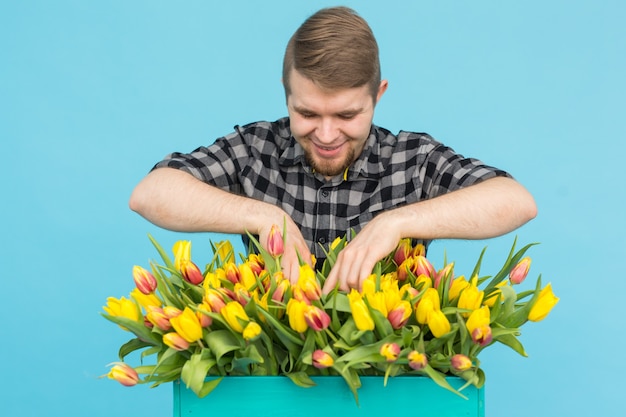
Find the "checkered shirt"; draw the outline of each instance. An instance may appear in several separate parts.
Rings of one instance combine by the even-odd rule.
[[[318,261],[325,257],[322,247],[326,248],[336,237],[348,235],[351,229],[358,233],[374,216],[386,210],[436,197],[492,177],[510,175],[505,172],[486,165],[475,159],[463,157],[426,134],[401,131],[397,136],[380,127],[372,126],[362,154],[344,173],[328,181],[320,173],[315,173],[305,159],[303,149],[292,137],[288,117],[272,122],[259,122],[236,127],[234,132],[188,154],[174,152],[155,166],[181,169],[201,180],[225,190],[279,206],[299,225],[304,238]]]

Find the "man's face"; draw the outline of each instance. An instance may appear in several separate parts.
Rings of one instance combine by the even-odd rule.
[[[369,135],[373,117],[375,105],[386,89],[388,83],[382,80],[375,102],[367,85],[359,87],[332,91],[322,89],[312,81],[292,69],[290,77],[290,93],[286,100],[290,119],[290,124],[293,136],[303,148],[308,162],[316,171],[328,178],[341,174],[358,158]]]

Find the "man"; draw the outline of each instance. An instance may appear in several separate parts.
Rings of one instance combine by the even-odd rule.
[[[321,10],[306,20],[289,41],[283,64],[283,80],[289,117],[273,122],[259,122],[236,128],[235,132],[189,154],[173,153],[159,163],[138,185],[130,198],[130,208],[155,224],[168,229],[187,232],[251,233],[258,235],[261,243],[266,242],[271,226],[286,224],[286,251],[282,260],[285,275],[295,282],[299,273],[298,255],[307,262],[314,253],[319,260],[324,256],[323,247],[353,229],[358,233],[340,254],[324,286],[325,293],[338,285],[342,290],[358,287],[371,272],[376,262],[391,252],[403,237],[425,241],[442,238],[482,239],[504,234],[524,224],[537,214],[533,197],[505,172],[458,155],[426,134],[403,132],[396,135],[372,124],[375,107],[389,85],[381,78],[377,43],[367,23],[351,9],[339,7]]]

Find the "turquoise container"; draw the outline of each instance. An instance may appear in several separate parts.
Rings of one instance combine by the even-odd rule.
[[[400,376],[389,379],[384,387],[384,377],[361,377],[362,387],[358,390],[359,405],[342,377],[330,376],[311,377],[317,385],[309,388],[297,387],[291,380],[283,376],[255,376],[229,377],[224,378],[214,390],[204,398],[199,398],[179,381],[173,382],[174,398],[174,417],[191,416],[220,416],[288,417],[373,416],[377,417],[399,415],[445,417],[484,417],[484,388],[478,389],[470,385],[462,391],[467,400],[436,385],[429,377]],[[460,387],[466,382],[459,378],[452,377],[447,380],[455,389]]]

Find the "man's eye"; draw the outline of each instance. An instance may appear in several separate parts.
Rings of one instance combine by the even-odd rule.
[[[301,116],[306,119],[310,119],[315,117],[315,114],[309,113],[301,113]]]
[[[343,120],[350,120],[354,118],[355,116],[355,114],[353,113],[349,113],[347,114],[339,114],[338,117]]]

